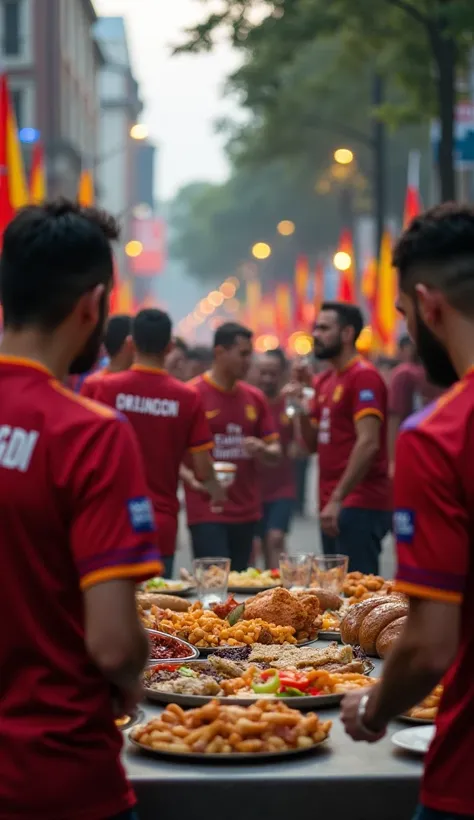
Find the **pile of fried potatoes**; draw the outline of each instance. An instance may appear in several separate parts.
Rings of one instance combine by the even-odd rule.
[[[321,721],[315,713],[302,713],[276,701],[266,701],[245,707],[220,705],[215,699],[203,707],[185,711],[175,704],[169,704],[162,714],[145,725],[136,726],[130,736],[141,745],[155,751],[179,754],[258,754],[308,749],[321,743],[328,737],[332,725],[331,721]]]

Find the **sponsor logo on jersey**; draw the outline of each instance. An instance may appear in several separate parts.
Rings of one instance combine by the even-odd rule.
[[[127,503],[131,527],[133,531],[138,534],[143,533],[151,533],[155,531],[155,521],[153,507],[149,498],[145,497],[137,497],[139,498],[130,499]]]
[[[211,420],[217,417],[220,413],[220,409],[215,409],[217,410],[212,410],[206,411],[205,415],[208,420]]]
[[[399,543],[412,544],[415,532],[415,511],[408,509],[396,509],[393,516],[394,533],[396,538]]]
[[[359,400],[362,402],[369,402],[374,401],[375,397],[374,393],[372,390],[368,389],[364,389],[359,392]]]

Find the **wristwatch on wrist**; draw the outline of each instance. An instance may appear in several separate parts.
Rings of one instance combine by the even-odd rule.
[[[379,735],[379,732],[376,732],[368,728],[365,722],[366,711],[369,698],[369,694],[364,694],[360,700],[358,708],[357,717],[359,728],[363,730],[366,734],[371,735],[375,737]]]

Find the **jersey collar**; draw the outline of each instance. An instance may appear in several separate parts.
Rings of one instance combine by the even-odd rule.
[[[8,364],[33,369],[43,373],[51,378],[55,378],[53,373],[45,366],[36,360],[23,357],[19,357],[12,355],[8,355],[0,354],[0,364]]]
[[[229,394],[234,393],[236,389],[236,385],[228,391],[216,383],[212,378],[210,372],[207,372],[202,375],[202,379],[208,384],[218,391],[225,394]]]
[[[165,369],[161,368],[142,365],[138,364],[134,364],[130,369],[135,372],[140,372],[160,374],[166,374],[167,372]]]
[[[344,367],[337,371],[339,373],[343,373],[347,371],[356,364],[360,362],[361,358],[360,354],[357,354],[349,360]]]

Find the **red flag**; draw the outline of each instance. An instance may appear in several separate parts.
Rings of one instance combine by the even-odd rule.
[[[291,298],[290,285],[286,284],[277,284],[275,294],[275,312],[276,328],[282,344],[285,344],[290,331],[291,321]]]
[[[307,256],[301,255],[297,259],[295,269],[294,287],[295,297],[295,313],[294,318],[295,326],[298,330],[305,322],[305,306],[307,299],[307,294],[309,278],[309,264]]]
[[[356,303],[355,280],[354,249],[353,245],[352,234],[350,230],[344,229],[341,233],[340,240],[336,257],[340,254],[345,256],[340,261],[341,265],[338,269],[340,274],[337,296],[337,300],[341,302],[352,303]]]
[[[28,194],[25,177],[21,147],[18,136],[17,124],[8,86],[7,76],[3,72],[0,76],[0,242],[6,227],[15,214],[16,210],[26,205],[28,201]]]
[[[404,208],[403,223],[403,227],[407,228],[413,219],[421,213],[423,209],[420,193],[420,152],[416,151],[412,151],[409,155],[408,166],[408,174],[407,185]]]

